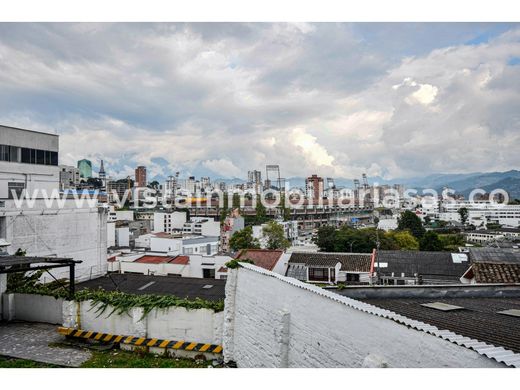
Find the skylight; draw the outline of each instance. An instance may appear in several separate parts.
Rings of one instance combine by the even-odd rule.
[[[209,289],[213,287],[213,285],[205,285],[201,288],[208,289]]]
[[[506,315],[516,317],[520,317],[520,309],[510,309],[506,310],[498,312],[498,314]]]
[[[420,304],[422,306],[430,308],[441,311],[447,311],[462,310],[465,308],[463,307],[457,306],[444,303],[440,302],[433,302],[431,303]]]

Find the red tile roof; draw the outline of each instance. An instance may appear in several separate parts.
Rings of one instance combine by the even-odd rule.
[[[221,273],[227,272],[227,268],[223,266],[222,267],[221,266],[217,272],[223,272]]]
[[[134,261],[138,263],[157,264],[167,263],[174,264],[185,265],[189,264],[189,256],[183,256],[179,255],[174,257],[170,256],[161,256],[145,255]]]
[[[245,250],[241,250],[234,259],[241,260],[249,260],[253,261],[254,265],[258,266],[271,271],[275,266],[282,255],[284,253],[283,250],[274,250],[252,249]]]
[[[157,264],[164,263],[168,263],[175,259],[174,257],[168,256],[160,256],[145,255],[134,261],[134,262],[138,263]]]
[[[173,264],[185,265],[189,264],[189,256],[184,256],[178,255],[169,263]]]

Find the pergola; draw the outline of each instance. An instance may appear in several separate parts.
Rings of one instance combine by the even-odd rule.
[[[83,262],[69,258],[41,257],[19,256],[9,256],[0,256],[0,274],[4,274],[20,272],[25,272],[39,270],[47,270],[57,268],[69,267],[69,293],[70,297],[73,297],[75,290],[75,265]]]

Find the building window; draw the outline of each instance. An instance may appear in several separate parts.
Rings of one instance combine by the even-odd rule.
[[[203,269],[203,278],[215,278],[215,269]]]
[[[359,282],[360,280],[360,276],[359,274],[347,273],[346,276],[346,281],[349,282]]]
[[[329,268],[309,268],[309,280],[318,281],[327,281],[329,280],[328,269]],[[331,279],[333,279],[333,274],[331,271]]]

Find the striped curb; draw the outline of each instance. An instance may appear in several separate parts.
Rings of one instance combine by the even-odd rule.
[[[103,342],[108,342],[145,347],[153,347],[169,349],[220,354],[222,353],[222,346],[218,345],[201,343],[172,340],[168,340],[153,338],[149,338],[120,335],[114,335],[106,333],[97,332],[65,327],[59,327],[57,332],[65,336],[86,339],[91,339]]]

